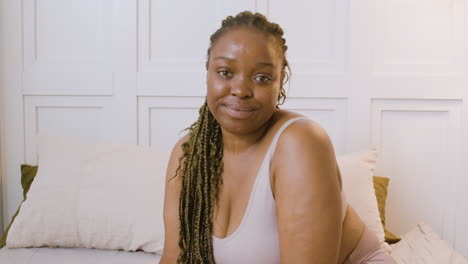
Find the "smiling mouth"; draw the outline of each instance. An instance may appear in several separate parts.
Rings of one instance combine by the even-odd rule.
[[[251,107],[247,107],[235,105],[223,105],[224,108],[228,114],[230,116],[235,119],[246,119],[250,117],[254,112],[256,109]]]

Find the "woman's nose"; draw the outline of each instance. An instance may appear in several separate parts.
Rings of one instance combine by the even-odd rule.
[[[236,78],[234,78],[231,84],[231,95],[241,98],[249,98],[253,96],[252,83],[250,83],[249,78],[239,76]]]

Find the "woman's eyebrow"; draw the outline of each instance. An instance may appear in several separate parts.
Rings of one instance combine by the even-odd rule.
[[[214,58],[216,60],[224,60],[233,61],[234,59],[222,56],[219,56]]]
[[[274,67],[274,65],[272,63],[268,62],[260,62],[256,63],[257,66],[270,67]]]

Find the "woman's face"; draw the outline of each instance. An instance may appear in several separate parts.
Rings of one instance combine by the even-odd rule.
[[[283,77],[283,60],[281,52],[273,37],[264,34],[254,29],[242,28],[229,30],[217,40],[210,53],[207,74],[207,102],[210,110],[223,129],[235,134],[247,134],[255,132],[268,121],[276,109],[277,101]]]

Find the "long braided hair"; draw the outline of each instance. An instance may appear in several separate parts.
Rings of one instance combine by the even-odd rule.
[[[212,227],[213,209],[222,180],[223,164],[223,145],[221,129],[219,124],[211,113],[206,101],[199,111],[199,119],[188,128],[189,132],[189,139],[182,144],[183,155],[179,160],[179,164],[176,175],[180,173],[182,182],[179,206],[179,218],[180,222],[179,239],[180,252],[177,263],[215,263],[213,254],[212,233]],[[283,103],[286,95],[283,85],[289,78],[288,70],[289,66],[285,56],[287,48],[281,27],[277,24],[269,22],[266,17],[258,13],[245,11],[233,16],[229,16],[223,20],[221,26],[210,38],[210,46],[207,52],[207,69],[210,56],[210,51],[220,37],[229,30],[241,27],[256,29],[263,33],[274,37],[277,42],[283,57],[283,71],[285,75],[285,80],[282,84],[278,98],[278,105]]]

